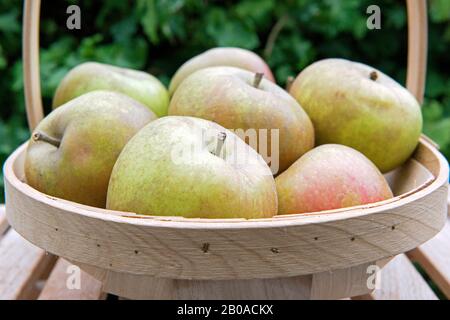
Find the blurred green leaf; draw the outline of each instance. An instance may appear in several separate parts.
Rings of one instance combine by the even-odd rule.
[[[435,22],[448,22],[450,19],[450,1],[446,0],[431,0],[429,1],[430,5],[430,10],[431,20]]]
[[[0,31],[6,33],[18,33],[20,30],[20,26],[17,22],[19,13],[15,8],[11,10],[0,14]]]
[[[423,107],[424,128],[423,129],[424,133],[432,139],[439,145],[441,150],[449,160],[450,158],[450,117],[445,115],[444,107],[439,101],[433,100],[427,100]]]
[[[218,46],[234,46],[249,49],[255,49],[259,44],[259,40],[255,31],[250,29],[250,28],[239,20],[234,19],[228,15],[226,10],[216,8],[208,12],[206,16],[208,23],[206,26],[206,35],[213,41],[213,45]]]

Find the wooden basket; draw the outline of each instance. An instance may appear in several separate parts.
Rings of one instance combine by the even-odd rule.
[[[31,242],[53,254],[66,258],[103,282],[103,290],[128,298],[243,299],[339,298],[363,294],[371,291],[368,281],[371,275],[370,265],[382,266],[394,256],[412,249],[430,239],[442,229],[446,220],[447,202],[448,164],[433,143],[423,136],[412,158],[401,167],[386,175],[395,195],[393,199],[368,205],[301,215],[282,215],[267,219],[246,220],[242,219],[213,220],[172,217],[144,216],[91,207],[45,195],[26,184],[24,174],[25,144],[18,148],[7,160],[4,167],[7,218],[14,229]],[[25,0],[23,49],[26,104],[29,127],[33,129],[43,116],[40,92],[38,44],[40,0]],[[420,102],[423,96],[426,64],[426,1],[408,0],[409,43],[407,86]]]

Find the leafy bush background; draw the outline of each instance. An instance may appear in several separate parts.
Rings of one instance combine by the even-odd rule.
[[[404,1],[392,0],[377,1],[371,0],[290,0],[286,1],[270,0],[215,1],[211,0],[106,0],[54,1],[44,0],[41,12],[41,69],[42,93],[47,111],[56,86],[67,71],[83,61],[92,60],[133,68],[145,70],[159,77],[167,85],[170,77],[185,60],[211,47],[218,46],[236,46],[254,50],[266,59],[274,72],[279,84],[283,86],[288,75],[295,75],[306,66],[316,60],[328,57],[342,57],[363,62],[379,68],[404,84],[407,46],[406,15]],[[0,163],[4,162],[6,158],[17,146],[28,138],[24,105],[21,54],[21,35],[22,1],[14,0],[1,0],[0,8]],[[425,133],[439,143],[445,155],[450,159],[450,80],[448,76],[450,33],[450,0],[430,0],[429,56],[426,98],[424,109]],[[82,21],[81,30],[70,31],[66,27],[66,7],[71,4],[77,4],[81,7]],[[382,30],[371,30],[366,29],[366,8],[371,4],[380,5],[382,13]],[[0,176],[0,189],[3,189],[3,177]],[[275,37],[271,36],[277,28],[279,32]],[[5,199],[0,191],[0,203]]]

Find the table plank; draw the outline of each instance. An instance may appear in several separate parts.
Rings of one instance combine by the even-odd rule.
[[[72,288],[74,289],[69,289],[67,285],[67,281],[72,273],[68,268],[73,264],[61,258],[59,258],[42,291],[38,299],[41,300],[94,300],[105,299],[106,295],[102,291],[102,286],[101,282],[81,270],[80,277],[80,289]]]
[[[415,249],[407,253],[408,257],[412,260],[418,262],[431,278],[448,298],[450,298],[450,217],[441,232],[429,241]]]
[[[41,249],[28,242],[11,228],[3,237],[0,241],[0,300],[23,299],[32,299],[36,298],[39,292],[35,284],[40,279],[44,276],[53,265],[56,259],[53,255],[48,255]]]
[[[351,298],[357,300],[436,300],[437,298],[431,289],[409,260],[404,254],[400,254],[390,261],[381,271],[381,287],[375,290],[370,294]]]

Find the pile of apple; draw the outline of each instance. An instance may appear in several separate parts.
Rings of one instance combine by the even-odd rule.
[[[322,211],[382,201],[393,196],[383,174],[399,166],[409,158],[417,145],[422,127],[422,118],[419,104],[407,90],[382,72],[363,64],[340,59],[321,60],[304,69],[290,85],[288,92],[277,85],[267,64],[253,52],[237,48],[215,48],[193,58],[181,66],[172,79],[168,90],[154,77],[147,73],[93,62],[85,63],[72,69],[60,83],[53,100],[54,109],[34,130],[27,149],[25,171],[28,184],[46,194],[92,206],[149,215],[213,218],[264,218],[276,215]]]

